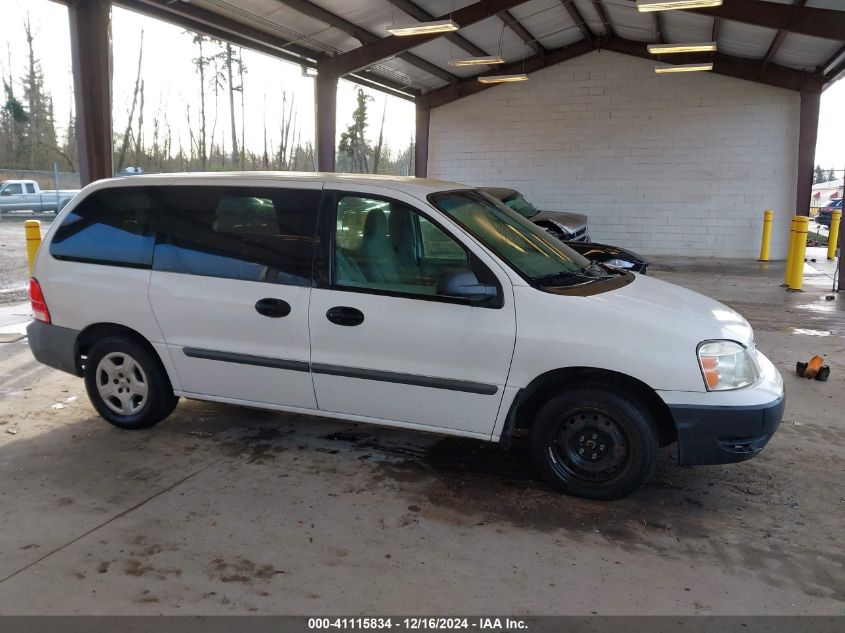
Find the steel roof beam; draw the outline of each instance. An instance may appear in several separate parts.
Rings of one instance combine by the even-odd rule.
[[[718,7],[695,9],[684,9],[684,11],[743,23],[756,26],[834,40],[845,41],[845,11],[841,10],[803,7],[794,16],[794,5],[774,3],[763,0],[731,0]],[[637,0],[626,0],[632,4]]]
[[[838,65],[839,66],[845,64],[845,46],[843,46],[828,60],[820,67],[824,76],[832,75]]]
[[[362,44],[370,44],[380,39],[380,37],[350,21],[327,10],[307,0],[276,0],[297,12],[335,28],[355,38]],[[458,76],[451,73],[440,67],[409,52],[405,52],[397,56],[407,63],[429,74],[454,84],[459,80]]]
[[[759,63],[751,60],[745,60],[716,53],[703,55],[685,55],[682,62],[714,61],[714,73],[796,91],[819,90],[824,82],[819,76],[772,63],[761,76],[759,72]],[[525,72],[529,73],[573,59],[597,49],[587,40],[582,39],[573,44],[559,48],[547,50],[544,56],[535,55],[523,61],[506,65],[497,72],[510,73]],[[437,107],[492,87],[497,84],[481,84],[476,76],[463,80],[455,85],[447,86],[424,94],[421,98],[428,99],[431,107]],[[653,61],[655,56],[648,52],[646,43],[634,41],[616,37],[602,43],[601,47],[614,52],[634,56]]]
[[[604,6],[600,0],[592,0],[592,4],[603,25],[605,32],[605,37],[612,37],[616,35],[612,24],[608,16]]]
[[[596,36],[589,27],[579,9],[574,4],[573,0],[561,0],[562,3],[565,9],[582,34],[585,39],[592,41],[596,38]]]
[[[335,75],[342,76],[366,67],[443,36],[442,32],[410,36],[389,36],[332,58],[323,59],[318,65],[318,69],[324,69]],[[462,28],[493,16],[500,11],[509,9],[522,3],[526,0],[480,0],[480,1],[436,18],[438,20],[453,20]]]
[[[761,62],[760,69],[760,73],[764,72],[765,68],[772,60],[781,46],[788,32],[785,30],[779,30],[775,35],[764,57]],[[807,0],[794,0],[793,8],[794,12],[793,16],[796,17],[800,9],[806,4]]]
[[[655,43],[659,44],[664,43],[664,39],[662,25],[662,20],[659,14],[661,12],[652,12],[653,26],[655,37]]]
[[[572,59],[596,49],[593,46],[590,40],[582,39],[573,44],[555,49],[547,49],[544,55],[535,55],[524,60],[504,65],[498,72],[505,74],[526,72],[530,73]],[[453,86],[448,86],[423,94],[422,99],[428,99],[431,108],[438,107],[459,99],[495,86],[497,84],[484,84],[478,81],[477,76],[468,78]]]
[[[392,5],[419,21],[431,21],[437,18],[410,0],[386,0]],[[444,35],[446,39],[466,52],[474,56],[485,57],[490,55],[484,50],[457,33],[452,32]]]
[[[796,91],[821,88],[822,80],[818,75],[775,64],[771,64],[760,74],[759,62],[725,55],[717,52],[692,55],[683,55],[683,59],[678,58],[677,63],[685,63],[714,62],[713,72],[719,74]],[[646,43],[616,37],[602,46],[612,51],[639,57],[653,61],[655,56],[648,52]]]
[[[545,54],[546,49],[509,11],[505,10],[497,13],[497,17],[501,19],[507,27],[511,29],[518,37],[538,55]]]

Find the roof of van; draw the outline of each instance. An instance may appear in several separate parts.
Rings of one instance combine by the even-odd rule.
[[[102,181],[98,181],[98,188],[110,182],[119,182],[123,184],[170,184],[179,180],[207,180],[211,182],[230,182],[247,181],[254,182],[258,180],[277,181],[290,180],[302,182],[303,180],[321,182],[331,186],[378,185],[423,196],[433,192],[458,189],[467,189],[467,185],[448,181],[402,176],[308,172],[248,171],[238,171],[234,172],[198,172],[136,175],[120,176]]]

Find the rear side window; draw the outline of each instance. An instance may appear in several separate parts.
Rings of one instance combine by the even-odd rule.
[[[155,240],[150,220],[162,203],[163,195],[158,187],[119,187],[96,191],[89,195],[70,213],[66,216],[52,238],[50,246],[50,254],[57,259],[102,264],[137,267],[151,267]]]
[[[321,192],[316,190],[240,187],[176,187],[170,189],[164,212],[158,220],[159,239],[155,249],[154,270],[272,283],[306,286],[311,285],[316,222]]]
[[[33,184],[29,183],[28,183],[24,186],[26,186],[26,192],[30,194],[34,194],[35,192],[35,188]]]

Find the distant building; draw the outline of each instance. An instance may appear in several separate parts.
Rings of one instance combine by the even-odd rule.
[[[845,179],[841,178],[835,180],[814,184],[812,188],[811,201],[811,211],[817,211],[819,208],[824,207],[833,200],[840,199],[843,197],[843,183]]]

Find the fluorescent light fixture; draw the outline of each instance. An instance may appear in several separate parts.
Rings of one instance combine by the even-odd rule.
[[[523,73],[519,74],[510,74],[496,75],[478,76],[478,82],[488,84],[497,83],[506,83],[526,81],[528,80],[528,76]]]
[[[393,35],[398,36],[407,36],[451,32],[459,30],[460,26],[452,20],[440,20],[436,21],[421,22],[407,25],[397,26],[392,26],[386,30]]]
[[[724,0],[637,0],[637,11],[644,12],[689,9],[703,8],[721,6]]]
[[[717,42],[703,42],[701,43],[673,44],[648,44],[648,53],[657,54],[688,53],[699,52],[715,52],[717,49]]]
[[[655,73],[660,74],[704,71],[711,71],[713,68],[713,63],[706,63],[704,64],[684,64],[661,66],[655,68]]]
[[[495,64],[504,64],[505,60],[499,56],[484,56],[482,57],[476,57],[456,60],[452,60],[448,63],[454,67],[460,67]]]

